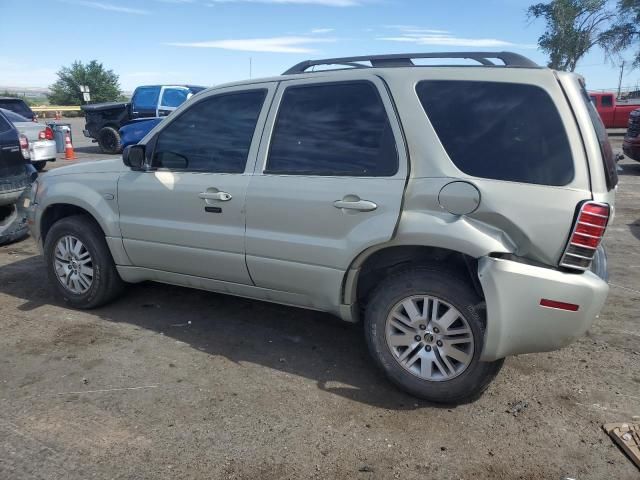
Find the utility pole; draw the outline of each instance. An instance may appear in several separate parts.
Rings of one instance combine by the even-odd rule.
[[[249,60],[249,79],[253,78],[252,77],[252,57],[250,57]]]
[[[625,65],[625,61],[622,61],[622,63],[620,69],[619,83],[618,87],[617,98],[619,99],[621,96],[621,87],[624,69]]]

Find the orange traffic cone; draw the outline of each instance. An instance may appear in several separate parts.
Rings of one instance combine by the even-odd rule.
[[[67,133],[65,136],[65,160],[74,160],[78,158],[75,155],[73,147],[71,141],[70,135]]]

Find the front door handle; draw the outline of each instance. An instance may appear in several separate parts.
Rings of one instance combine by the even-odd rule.
[[[205,200],[209,200],[228,201],[232,199],[232,195],[226,192],[219,191],[217,192],[212,192],[206,191],[208,192],[202,192],[198,194],[199,198]]]
[[[348,200],[338,200],[333,203],[334,207],[339,209],[354,210],[364,212],[372,211],[377,209],[377,204],[373,202],[365,200],[350,201]]]

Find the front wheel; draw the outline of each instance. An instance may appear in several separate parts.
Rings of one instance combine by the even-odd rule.
[[[377,364],[392,382],[411,394],[429,401],[440,403],[456,403],[476,397],[485,390],[501,368],[503,361],[489,362],[480,361],[485,328],[481,311],[478,307],[480,300],[473,289],[465,280],[437,267],[417,267],[404,270],[382,281],[371,296],[365,314],[365,330],[368,347]]]
[[[73,307],[87,309],[98,307],[115,298],[123,290],[123,283],[119,276],[107,245],[104,234],[97,224],[90,217],[83,215],[62,218],[52,226],[46,237],[44,248],[44,254],[49,280],[56,294]]]

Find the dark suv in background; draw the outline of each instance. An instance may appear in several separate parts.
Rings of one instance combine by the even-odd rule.
[[[37,116],[31,109],[25,101],[19,98],[11,97],[0,97],[0,108],[12,111],[32,121],[37,122]]]

